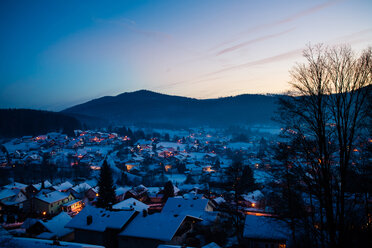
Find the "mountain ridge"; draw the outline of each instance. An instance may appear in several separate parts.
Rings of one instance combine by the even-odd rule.
[[[200,99],[159,93],[147,90],[140,90],[132,92],[126,92],[113,96],[106,96],[91,100],[87,102],[73,106],[60,112],[72,115],[76,115],[83,114],[87,116],[103,119],[112,124],[133,124],[141,122],[152,123],[165,123],[180,124],[188,126],[197,125],[223,125],[223,126],[235,124],[265,124],[272,123],[271,119],[276,109],[276,101],[279,95],[241,94],[242,95],[207,99]]]

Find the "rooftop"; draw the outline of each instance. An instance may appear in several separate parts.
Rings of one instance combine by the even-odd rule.
[[[66,225],[65,227],[76,229],[80,229],[87,230],[103,232],[107,229],[105,228],[121,229],[131,218],[137,211],[111,211],[100,208],[96,208],[91,206],[87,206]],[[88,218],[91,218],[91,223],[88,222]]]

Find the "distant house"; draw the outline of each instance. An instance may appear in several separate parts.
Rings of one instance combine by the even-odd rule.
[[[27,234],[31,235],[34,237],[46,239],[56,239],[66,241],[73,241],[73,230],[68,228],[63,227],[72,219],[67,213],[62,212],[53,218],[47,221],[38,220],[34,221],[31,225],[28,225],[26,229]]]
[[[76,242],[87,243],[92,244],[103,245],[107,247],[117,247],[117,234],[123,230],[126,226],[136,216],[138,212],[134,211],[111,211],[99,208],[96,208],[91,206],[87,206],[64,227],[74,229],[75,239]]]
[[[246,215],[243,235],[244,247],[249,248],[264,248],[268,247],[279,248],[285,248],[289,239],[290,231],[286,224],[279,220],[275,219],[271,217],[264,216]]]
[[[116,199],[119,202],[123,201],[125,197],[126,192],[130,190],[132,188],[126,187],[119,187],[115,189]]]
[[[33,206],[34,212],[45,215],[51,215],[59,213],[61,210],[62,205],[75,199],[75,198],[71,193],[67,193],[56,191],[55,191],[48,193],[44,193],[42,192],[35,196],[33,200]]]
[[[88,184],[84,182],[75,186],[68,190],[70,192],[74,195],[75,198],[82,199],[86,196],[88,192],[92,187]],[[95,192],[92,194],[94,194],[93,199],[95,196]]]
[[[118,239],[120,248],[135,248],[140,247],[155,248],[162,244],[182,244],[185,240],[187,233],[191,231],[195,222],[201,221],[201,219],[192,216],[167,214],[161,213],[156,213],[148,216],[140,214],[120,233]]]
[[[83,201],[79,199],[75,199],[75,200],[68,202],[62,205],[62,211],[66,212],[67,213],[72,216],[77,214],[78,213],[83,209],[84,205]]]
[[[240,199],[239,203],[243,204],[245,207],[249,207],[258,208],[260,204],[260,202],[263,198],[264,196],[260,190],[256,190],[247,194],[244,194],[239,197]]]
[[[11,210],[15,210],[22,209],[24,203],[27,199],[26,195],[23,190],[14,188],[10,189],[6,188],[2,190],[0,190],[0,210],[5,209]]]
[[[54,190],[52,184],[48,181],[47,180],[41,183],[33,184],[32,184],[26,187],[26,193],[28,197],[31,197],[35,195],[43,189],[49,189]]]
[[[124,199],[134,198],[141,201],[145,201],[148,197],[147,195],[148,189],[142,184],[138,186],[131,189],[125,193],[125,195]]]

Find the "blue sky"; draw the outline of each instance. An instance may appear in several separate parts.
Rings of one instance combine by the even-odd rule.
[[[165,93],[200,98],[210,98],[248,93],[280,93],[288,89],[289,71],[294,64],[302,60],[301,52],[307,44],[325,43],[329,45],[350,44],[354,50],[358,51],[372,44],[372,2],[368,0],[320,1],[226,1],[213,0],[209,1],[65,1],[0,1],[0,108],[16,107],[58,110],[104,95],[116,95],[123,92],[147,89]]]

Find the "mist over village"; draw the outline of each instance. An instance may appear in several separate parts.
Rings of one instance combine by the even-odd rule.
[[[372,16],[372,3],[366,0],[266,1],[221,0],[189,1],[10,1],[0,2],[0,30],[2,34],[0,50],[0,247],[18,248],[178,248],[192,247],[215,248],[277,248],[318,247],[325,248],[372,247]]]

